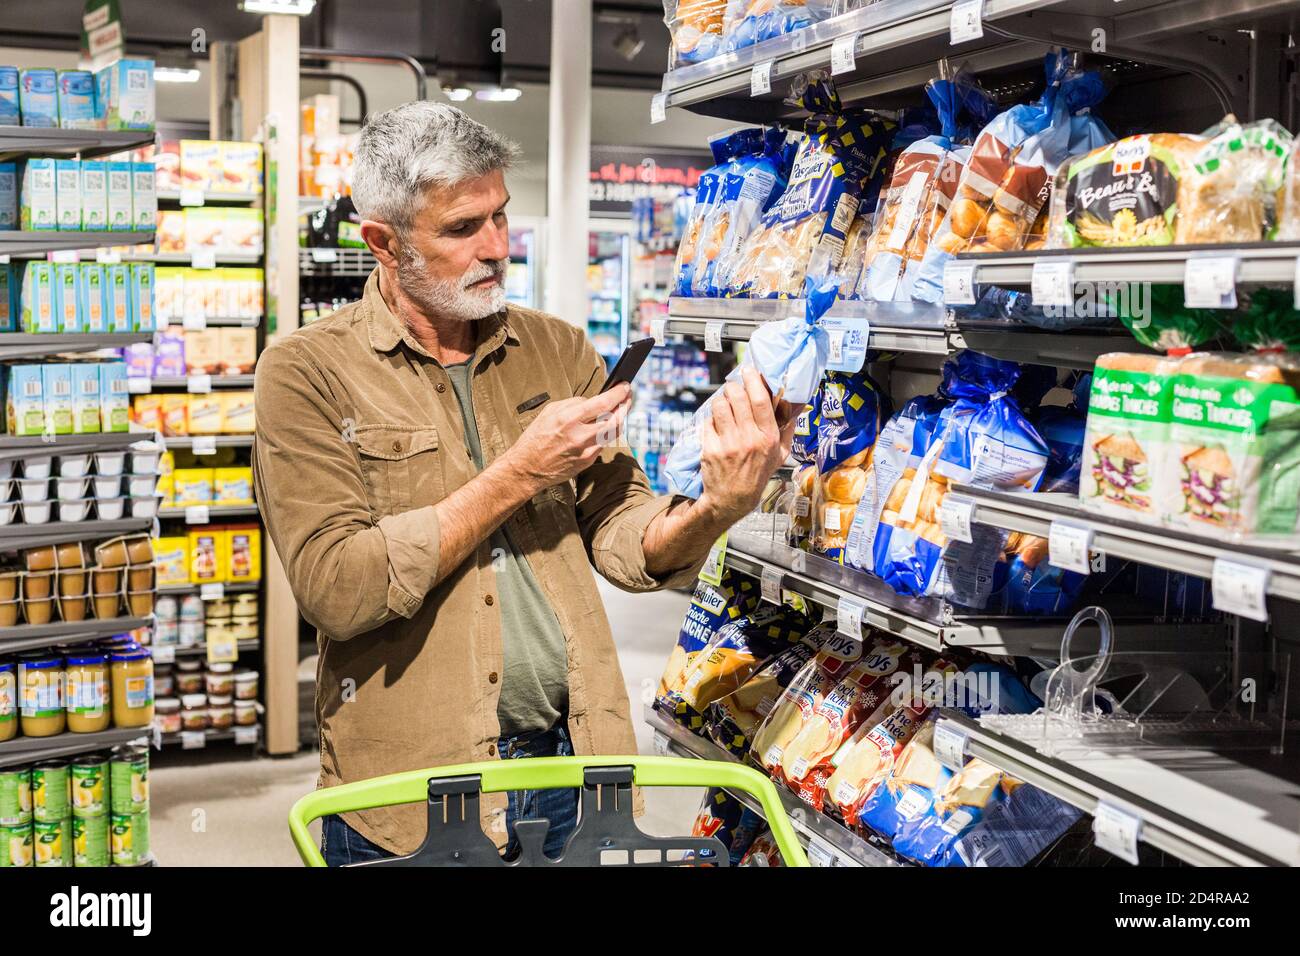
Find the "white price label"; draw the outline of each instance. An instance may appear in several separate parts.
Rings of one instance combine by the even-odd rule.
[[[192,394],[204,394],[212,392],[212,377],[208,374],[197,374],[188,376],[187,381],[187,391]]]
[[[206,746],[206,733],[203,731],[181,731],[180,736],[181,744],[183,750],[201,749]]]
[[[716,352],[722,351],[722,338],[724,326],[724,322],[707,322],[705,326],[704,335],[704,345],[705,351]]]
[[[311,248],[311,258],[314,263],[333,263],[337,262],[338,258],[337,250],[332,248]]]
[[[10,263],[11,259],[9,254],[0,254],[0,265],[6,265]]]
[[[807,849],[807,855],[810,866],[832,868],[835,864],[836,853],[832,848],[818,837],[811,836]]]
[[[834,329],[829,332],[829,362],[832,364],[840,364],[843,360],[843,348],[844,344],[845,330],[841,329]]]
[[[651,320],[650,328],[651,334],[654,339],[656,346],[661,346],[665,344],[666,340],[666,331],[667,319],[663,318],[656,318]]]
[[[211,582],[200,585],[200,596],[201,600],[206,601],[221,600],[224,596],[224,582]]]
[[[162,733],[160,725],[156,722],[151,726],[150,733],[150,741],[154,749],[160,750],[162,746]]]
[[[141,376],[131,376],[127,378],[127,389],[129,394],[149,394],[152,389],[152,382],[150,378]]]
[[[794,516],[798,518],[806,517],[810,514],[811,500],[808,496],[802,495],[796,495],[792,508]],[[802,550],[798,554],[803,555]]]
[[[1065,307],[1073,304],[1074,284],[1073,272],[1075,264],[1070,259],[1058,259],[1037,260],[1033,266],[1031,276],[1031,296],[1034,305],[1041,307]]]
[[[164,314],[155,314],[155,331],[165,331],[171,326],[171,316]]]
[[[186,524],[208,524],[210,521],[209,508],[207,505],[193,505],[185,507],[185,520]]]
[[[983,37],[982,21],[983,13],[983,0],[961,0],[951,7],[950,30],[950,44],[955,45]]]
[[[661,92],[652,97],[650,109],[650,118],[652,125],[664,122],[666,118],[666,103],[668,94],[665,92]]]
[[[208,456],[216,454],[217,449],[216,440],[216,436],[197,436],[192,439],[192,451],[195,456]]]
[[[855,54],[858,34],[854,34],[837,38],[832,45],[831,56],[831,72],[833,76],[853,71],[856,67]]]
[[[151,656],[154,663],[158,664],[175,662],[175,647],[171,645],[152,645],[150,648]]]
[[[1136,816],[1109,803],[1099,801],[1094,812],[1093,827],[1095,845],[1134,865],[1138,864],[1137,846],[1141,827],[1141,820]]]
[[[761,595],[763,600],[777,605],[781,605],[781,589],[783,576],[780,569],[769,566],[764,566],[760,577]]]
[[[183,329],[190,331],[204,331],[207,327],[206,315],[201,313],[185,314],[182,323]]]
[[[670,752],[670,739],[661,731],[657,730],[654,732],[653,747],[655,754],[662,756],[668,756]]]
[[[1237,259],[1231,256],[1221,257],[1191,257],[1185,261],[1184,288],[1184,305],[1189,308],[1237,308],[1236,282]]]
[[[863,601],[852,596],[844,595],[838,599],[836,611],[836,622],[838,631],[856,639],[862,639],[862,617],[865,606]]]
[[[716,587],[720,586],[725,565],[727,541],[727,533],[725,532],[713,543],[705,562],[698,575],[699,579]]]
[[[945,264],[943,276],[943,298],[946,305],[967,305],[976,303],[974,278],[975,270],[975,263],[952,260]]]
[[[943,765],[953,771],[960,771],[965,765],[968,736],[957,727],[945,719],[936,725],[932,741],[934,757]]]
[[[184,207],[204,206],[205,202],[205,197],[202,188],[181,188],[179,198],[179,204]]]
[[[55,263],[77,263],[80,259],[78,250],[57,250],[50,253],[50,260]]]
[[[1270,573],[1270,569],[1235,562],[1224,558],[1215,558],[1212,571],[1212,605],[1217,610],[1262,622],[1268,621],[1266,598]]]
[[[121,262],[121,254],[119,250],[111,248],[101,248],[96,251],[96,262],[102,264],[117,264]]]
[[[1089,553],[1093,536],[1093,529],[1054,520],[1049,527],[1049,561],[1053,566],[1086,575],[1091,573]]]
[[[234,741],[236,745],[255,745],[258,741],[258,732],[259,728],[256,726],[242,726],[234,728]]]
[[[949,540],[969,543],[973,541],[971,526],[975,503],[970,499],[950,492],[944,498],[939,510],[939,521],[943,535]]]
[[[192,252],[191,263],[191,267],[195,269],[210,270],[216,268],[216,253],[214,249],[208,248],[197,249]]]
[[[751,71],[751,97],[765,95],[771,91],[771,77],[774,61],[769,60],[762,63],[756,64]]]

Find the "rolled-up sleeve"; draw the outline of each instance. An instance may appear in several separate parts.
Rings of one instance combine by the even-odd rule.
[[[355,444],[349,441],[347,423],[321,371],[289,340],[269,348],[260,359],[255,384],[257,429],[252,460],[258,503],[303,617],[332,639],[344,640],[366,633],[395,618],[412,618],[438,578],[440,530],[436,511],[431,505],[374,521],[369,508]]]
[[[577,477],[577,516],[580,530],[593,566],[608,581],[623,590],[637,592],[689,585],[698,573],[702,560],[694,560],[662,576],[653,576],[647,571],[644,544],[646,530],[655,518],[681,499],[677,496],[654,494],[642,470],[628,447],[621,443],[605,448],[595,462]],[[606,376],[604,361],[584,336],[579,342],[573,366],[577,371],[575,395],[588,397],[598,394]]]

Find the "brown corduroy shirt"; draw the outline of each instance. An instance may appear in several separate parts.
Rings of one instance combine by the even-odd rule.
[[[278,341],[260,357],[256,379],[257,430],[253,463],[257,498],[302,614],[318,631],[317,703],[323,787],[397,772],[496,758],[503,654],[491,550],[486,540],[435,588],[440,566],[437,503],[477,474],[463,439],[462,416],[446,372],[386,307],[374,272],[360,301]],[[645,529],[673,500],[655,496],[626,446],[611,446],[575,480],[540,492],[507,521],[559,620],[568,650],[569,728],[577,755],[636,753],[623,676],[591,568],[622,589],[636,592],[689,583],[697,566],[658,579],[647,573],[642,541]],[[604,363],[579,328],[547,314],[514,306],[480,323],[472,364],[473,406],[486,466],[512,446],[546,402],[597,394],[605,377]],[[395,853],[417,849],[427,828],[424,805],[345,813],[344,820],[368,839]],[[482,798],[484,827],[503,846],[505,797],[500,793]]]

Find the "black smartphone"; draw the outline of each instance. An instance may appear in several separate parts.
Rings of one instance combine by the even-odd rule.
[[[631,383],[655,345],[655,338],[646,338],[630,343],[620,356],[602,388],[602,393],[608,390],[621,382]]]

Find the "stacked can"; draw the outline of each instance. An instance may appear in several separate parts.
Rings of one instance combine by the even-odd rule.
[[[103,753],[94,753],[76,758],[71,764],[73,865],[77,867],[105,867],[110,865],[109,840],[110,774],[109,757]]]
[[[55,759],[38,762],[31,769],[31,785],[34,826],[33,841],[35,865],[39,867],[61,867],[73,865],[72,851],[73,847],[71,811],[71,775],[68,761]]]
[[[113,748],[110,764],[110,824],[112,863],[119,866],[134,866],[146,862],[149,857],[148,749],[144,747],[126,745]]]
[[[34,857],[33,846],[34,833],[30,766],[0,768],[0,867],[23,867],[32,866]]]

